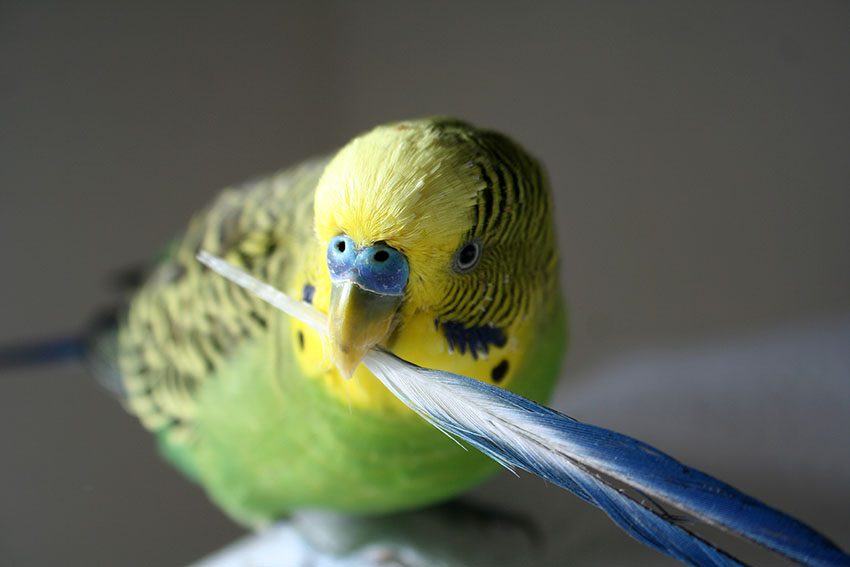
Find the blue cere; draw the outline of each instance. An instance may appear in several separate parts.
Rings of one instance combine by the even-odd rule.
[[[352,240],[348,237],[343,235],[339,235],[330,240],[327,251],[327,262],[332,280],[336,281],[350,278],[349,274],[353,269],[357,254],[355,246]]]
[[[409,275],[409,265],[405,256],[393,248],[382,244],[378,244],[360,249],[356,248],[353,241],[345,235],[339,235],[330,240],[327,252],[327,261],[332,281],[351,280],[367,290],[386,295],[402,295]]]

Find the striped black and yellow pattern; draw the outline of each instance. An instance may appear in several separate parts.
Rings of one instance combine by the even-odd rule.
[[[193,219],[186,233],[153,271],[131,302],[119,330],[119,362],[127,404],[148,429],[167,432],[171,436],[189,437],[197,405],[195,399],[199,387],[204,381],[214,379],[223,361],[246,342],[266,332],[269,317],[277,315],[268,304],[210,271],[196,261],[195,256],[200,249],[213,251],[263,280],[281,285],[290,275],[303,251],[298,245],[313,237],[309,224],[297,221],[312,216],[313,190],[326,160],[317,160],[259,181],[223,191],[213,204]]]
[[[464,333],[484,336],[479,343],[485,350],[488,343],[503,345],[500,331],[526,315],[541,301],[540,294],[552,289],[557,277],[557,259],[548,182],[539,163],[502,134],[468,129],[463,123],[450,122],[434,126],[475,147],[475,156],[469,163],[469,167],[474,168],[483,186],[477,193],[471,225],[463,240],[481,242],[482,255],[473,275],[455,274],[448,282],[445,298],[436,309],[439,314],[437,324],[442,326],[449,337]],[[474,356],[476,350],[474,337],[469,349]],[[460,323],[464,331],[457,330]]]

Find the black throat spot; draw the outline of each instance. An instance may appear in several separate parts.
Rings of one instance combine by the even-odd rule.
[[[302,300],[308,304],[312,304],[313,298],[315,291],[315,287],[309,283],[305,283],[302,290]]]
[[[441,328],[451,351],[458,351],[462,355],[468,351],[476,361],[479,354],[487,354],[491,345],[498,347],[503,347],[507,341],[503,328],[488,325],[468,327],[458,321],[441,321],[435,318],[435,327]]]
[[[491,370],[491,378],[494,383],[498,383],[503,380],[509,368],[509,363],[505,358],[496,366]]]

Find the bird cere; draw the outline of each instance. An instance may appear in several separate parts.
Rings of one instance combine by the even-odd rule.
[[[192,220],[184,235],[170,247],[132,299],[117,329],[99,339],[115,343],[117,377],[129,408],[155,434],[167,458],[202,487],[228,515],[248,526],[260,526],[304,506],[365,513],[388,513],[425,506],[457,496],[494,474],[500,465],[532,471],[607,512],[629,535],[671,556],[694,565],[739,565],[738,561],[686,529],[678,517],[643,501],[659,502],[754,541],[804,564],[850,565],[848,556],[809,527],[631,438],[575,421],[544,406],[557,379],[566,341],[566,324],[557,273],[557,250],[548,183],[540,164],[509,138],[456,120],[439,118],[384,124],[354,139],[330,157],[309,161],[255,182],[227,190]],[[637,501],[613,486],[615,480],[638,491]],[[462,442],[482,451],[466,451]]]

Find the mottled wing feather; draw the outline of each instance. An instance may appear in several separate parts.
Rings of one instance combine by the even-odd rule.
[[[234,352],[266,332],[269,306],[201,265],[194,258],[201,248],[226,258],[262,280],[284,285],[298,265],[307,243],[314,238],[312,227],[313,196],[316,183],[328,160],[318,159],[260,180],[223,191],[213,204],[193,218],[188,228],[132,299],[118,332],[118,364],[129,409],[152,431],[168,433],[170,438],[191,437],[197,393],[206,380],[227,379],[226,372],[221,372]]]

